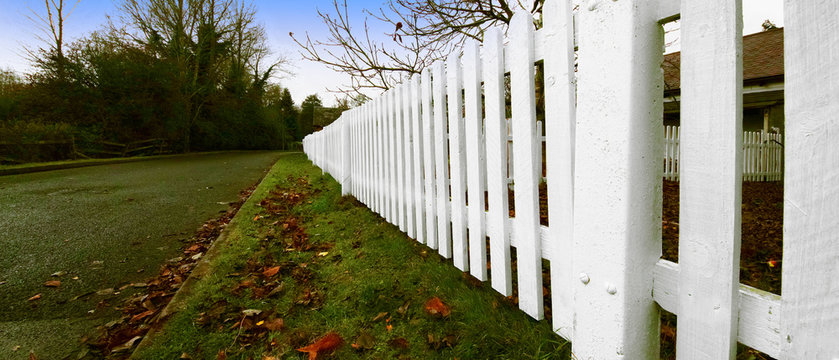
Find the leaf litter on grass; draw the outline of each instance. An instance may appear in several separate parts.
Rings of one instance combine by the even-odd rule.
[[[230,208],[219,216],[204,223],[196,232],[184,247],[183,256],[172,259],[160,266],[158,274],[144,282],[125,285],[141,290],[141,292],[125,300],[119,307],[124,316],[99,327],[96,336],[92,339],[85,339],[89,349],[99,356],[111,359],[122,359],[128,357],[136,344],[146,335],[152,324],[165,319],[158,319],[156,315],[165,307],[195,267],[203,254],[207,251],[255,188],[254,185],[240,192],[238,201],[230,203]],[[99,290],[114,293],[114,288]],[[73,300],[92,294],[92,292],[78,296]]]

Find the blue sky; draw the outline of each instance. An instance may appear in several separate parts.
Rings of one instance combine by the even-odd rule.
[[[317,9],[332,10],[332,0],[253,0],[258,12],[258,20],[266,29],[270,46],[277,55],[283,55],[291,60],[290,70],[296,74],[277,80],[285,87],[289,88],[296,103],[300,103],[306,95],[317,93],[326,104],[332,104],[335,96],[326,90],[348,82],[348,76],[333,72],[321,65],[302,60],[297,47],[288,36],[289,31],[301,37],[308,31],[313,39],[326,38],[326,29],[317,15]],[[42,44],[37,38],[40,30],[27,18],[32,8],[42,12],[43,0],[0,0],[0,68],[10,68],[19,72],[25,72],[31,69],[24,55],[23,46],[36,47]],[[66,22],[65,29],[68,42],[99,28],[106,23],[106,15],[116,16],[115,0],[81,0],[74,12]],[[760,31],[760,23],[769,18],[779,26],[783,26],[782,0],[744,0],[744,35]],[[378,9],[385,0],[348,0],[351,21],[360,28],[363,18],[362,9]],[[375,20],[371,20],[371,33],[380,36],[377,40],[384,42],[389,41],[383,32],[391,30],[376,24]],[[70,3],[74,0],[64,0]]]

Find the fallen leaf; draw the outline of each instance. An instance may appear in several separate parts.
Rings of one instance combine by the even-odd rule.
[[[96,291],[96,294],[102,296],[111,295],[116,291],[112,288],[106,288],[108,289],[103,289]]]
[[[271,277],[275,275],[279,272],[280,268],[280,266],[274,266],[276,267],[272,267],[263,271],[263,276],[267,277]]]
[[[137,314],[132,317],[129,322],[133,323],[141,320],[155,313],[154,312],[153,310],[147,310],[147,311]]]
[[[328,252],[321,252],[317,254],[318,256],[323,257],[327,256],[328,254]]]
[[[19,350],[21,346],[19,345],[15,345],[17,346],[12,347],[12,351],[15,352]]]
[[[258,315],[263,312],[262,311],[257,309],[248,309],[242,311],[243,315],[248,316],[253,316]]]
[[[397,338],[390,341],[389,340],[389,345],[395,348],[396,348],[404,350],[408,348],[410,346],[405,338]]]
[[[131,350],[138,341],[143,338],[141,337],[143,336],[135,336],[135,337],[131,339],[125,343],[114,348],[110,351],[113,353],[125,352]]]
[[[51,280],[45,282],[44,286],[49,287],[60,287],[61,285],[61,281],[55,280]]]
[[[427,313],[434,316],[439,315],[445,317],[450,315],[450,311],[449,307],[444,304],[438,297],[433,297],[427,301],[424,308]]]
[[[38,359],[35,355],[33,351],[30,351],[29,356],[29,360],[38,360]]]
[[[356,339],[355,343],[351,344],[352,347],[356,349],[372,349],[375,345],[375,339],[369,333],[365,332],[361,332]]]
[[[31,301],[38,300],[41,298],[41,294],[39,293],[29,298],[27,301]]]
[[[372,319],[372,322],[374,322],[378,321],[382,319],[388,315],[388,312],[382,312],[380,313]]]
[[[327,352],[332,351],[338,348],[343,342],[343,338],[335,332],[330,332],[315,342],[305,347],[297,349],[297,351],[309,354],[309,360],[316,360],[318,353]]]
[[[192,359],[192,358],[189,354],[184,352],[184,353],[181,354],[180,359],[184,359],[189,360],[187,359]]]
[[[392,331],[393,326],[391,324],[387,324],[389,325],[386,325],[386,329],[388,332]]]
[[[275,319],[270,319],[266,321],[261,325],[265,328],[271,331],[278,331],[283,329],[284,327],[284,322],[282,318],[273,318]]]
[[[259,214],[258,216],[257,214],[253,219],[253,221],[258,221],[260,218]]]
[[[64,271],[60,271],[56,272],[50,275],[53,277],[60,277],[66,274]]]
[[[224,349],[221,350],[220,349],[217,355],[217,360],[226,360],[227,358],[227,357],[226,353]]]

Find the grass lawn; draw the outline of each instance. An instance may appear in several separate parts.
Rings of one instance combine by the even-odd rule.
[[[173,315],[151,343],[134,354],[138,359],[250,359],[302,359],[308,356],[296,349],[312,344],[330,332],[340,336],[342,345],[320,353],[318,357],[380,359],[473,359],[478,358],[541,359],[570,358],[570,345],[552,332],[549,320],[534,321],[487,285],[470,279],[433,251],[411,239],[352,198],[340,196],[340,185],[311,164],[303,154],[282,157],[229,226],[227,240],[218,243],[219,255],[212,259],[210,272],[196,284],[193,296],[187,300],[185,310]],[[430,314],[428,300],[441,299],[442,306],[431,307],[440,312],[451,312],[446,316]]]

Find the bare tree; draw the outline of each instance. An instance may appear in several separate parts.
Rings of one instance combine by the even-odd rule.
[[[37,37],[48,44],[48,48],[39,50],[45,53],[53,53],[57,62],[58,75],[63,78],[64,74],[65,57],[64,54],[64,24],[81,0],[76,0],[72,7],[68,9],[65,5],[65,0],[44,0],[46,14],[40,13],[30,8],[31,15],[27,17],[45,34]],[[33,49],[25,49],[30,59],[38,64],[40,58],[37,51]]]
[[[375,11],[364,10],[364,24],[359,31],[351,26],[346,0],[333,0],[333,12],[317,12],[330,33],[326,39],[312,39],[307,32],[304,39],[297,39],[293,33],[289,34],[300,47],[304,59],[324,64],[333,70],[349,74],[352,82],[334,91],[358,93],[365,89],[387,89],[406,77],[420,72],[436,60],[442,59],[468,39],[481,40],[485,29],[494,26],[507,27],[516,8],[525,9],[534,14],[540,14],[545,0],[537,0],[524,4],[516,0],[388,0],[386,6]],[[387,35],[390,40],[386,43],[374,40],[378,34],[371,34],[368,25],[370,19],[386,23],[395,30]]]

